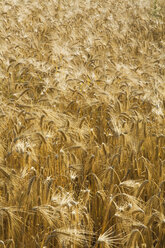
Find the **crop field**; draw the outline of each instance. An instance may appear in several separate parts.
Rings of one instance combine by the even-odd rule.
[[[165,248],[165,4],[164,0],[17,0],[2,0],[0,4],[0,248]]]

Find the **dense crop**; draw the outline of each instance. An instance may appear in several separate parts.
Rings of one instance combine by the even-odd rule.
[[[134,0],[37,0],[2,0],[0,4],[0,170],[0,247],[27,248],[89,248],[163,248],[165,243],[165,6],[164,1]]]

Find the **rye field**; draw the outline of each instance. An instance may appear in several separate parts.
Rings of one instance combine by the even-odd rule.
[[[0,0],[0,7],[0,248],[165,248],[165,243],[165,2],[161,0],[15,0]]]

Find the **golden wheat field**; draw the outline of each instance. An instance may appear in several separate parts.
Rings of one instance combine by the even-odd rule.
[[[160,0],[48,0],[0,0],[0,7],[0,248],[150,248],[165,248],[165,243],[165,2]]]

